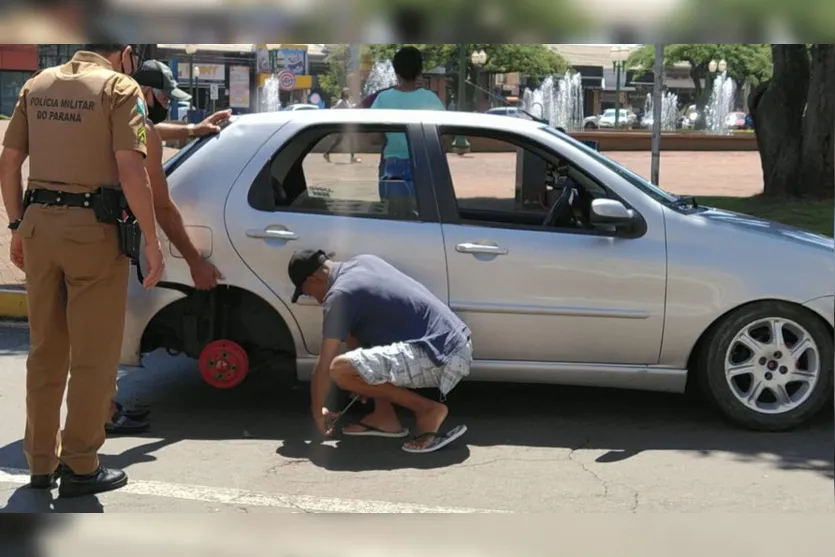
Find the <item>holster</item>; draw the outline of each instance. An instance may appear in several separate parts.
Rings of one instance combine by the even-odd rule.
[[[93,208],[96,218],[100,222],[110,224],[117,224],[122,217],[123,211],[129,210],[126,199],[122,191],[114,188],[102,187],[97,192],[93,204]]]
[[[118,234],[120,251],[131,260],[138,265],[140,258],[142,234],[136,219],[131,215],[125,213],[116,223]]]

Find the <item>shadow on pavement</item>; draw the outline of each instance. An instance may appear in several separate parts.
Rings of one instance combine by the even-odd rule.
[[[8,500],[5,507],[0,508],[0,513],[19,513],[36,514],[59,513],[65,514],[84,513],[104,513],[103,506],[95,496],[82,497],[71,499],[58,499],[56,490],[51,491],[33,490],[25,486],[17,489]]]
[[[0,320],[0,356],[7,355],[24,355],[28,353],[29,343],[28,327],[19,322],[6,320]]]
[[[277,454],[284,458],[307,460],[326,470],[354,471],[445,468],[468,460],[471,447],[509,446],[596,450],[604,452],[595,461],[601,464],[618,463],[646,451],[679,451],[702,457],[724,452],[741,461],[769,462],[775,469],[812,471],[833,479],[833,412],[830,408],[808,425],[787,433],[760,433],[743,430],[722,420],[703,402],[679,395],[599,389],[572,388],[542,385],[463,383],[449,396],[450,415],[446,428],[465,423],[470,430],[460,441],[432,455],[410,455],[400,450],[401,440],[370,438],[335,438],[324,444],[312,425],[309,413],[309,395],[306,385],[288,390],[274,375],[253,375],[239,388],[223,392],[205,385],[191,360],[155,354],[146,359],[146,369],[127,372],[119,380],[119,398],[122,402],[147,404],[153,407],[151,441],[116,455],[104,455],[104,464],[123,467],[156,460],[154,452],[183,440],[276,440]],[[19,442],[0,449],[0,466],[26,468]],[[412,427],[411,415],[404,414],[404,425]]]

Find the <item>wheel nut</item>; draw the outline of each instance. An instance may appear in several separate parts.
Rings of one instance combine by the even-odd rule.
[[[771,379],[772,381],[773,375],[770,373],[766,373],[765,375],[765,379],[770,381]]]
[[[786,374],[788,372],[788,368],[786,366],[782,366],[779,368],[779,372],[782,374]]]
[[[775,352],[774,357],[775,359],[779,359],[782,358],[782,353],[778,351],[779,352]]]
[[[767,359],[765,357],[761,357],[759,361],[760,366],[761,365],[765,365],[767,363]]]

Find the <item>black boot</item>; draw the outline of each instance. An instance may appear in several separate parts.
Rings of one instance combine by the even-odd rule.
[[[55,471],[51,474],[35,475],[30,475],[30,483],[29,487],[32,489],[43,490],[52,489],[58,486],[57,481],[62,472],[63,465],[59,464]]]
[[[60,498],[71,498],[107,492],[123,488],[128,482],[128,476],[124,471],[117,469],[110,469],[100,466],[96,471],[90,474],[82,475],[75,474],[65,466],[60,482],[59,493]]]

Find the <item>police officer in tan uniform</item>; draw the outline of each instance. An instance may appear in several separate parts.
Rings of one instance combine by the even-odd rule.
[[[118,489],[128,483],[125,472],[101,467],[97,454],[104,441],[110,403],[116,391],[116,378],[123,335],[130,262],[125,245],[135,246],[139,231],[123,219],[132,212],[144,237],[148,272],[143,286],[150,289],[158,282],[165,264],[157,235],[153,201],[143,161],[147,153],[146,106],[138,84],[129,76],[141,63],[130,44],[88,44],[65,65],[42,70],[24,85],[6,133],[0,163],[0,185],[12,232],[11,259],[26,273],[29,309],[30,349],[27,364],[27,422],[24,443],[33,488],[50,489],[60,476],[59,496],[74,497]],[[66,388],[68,410],[64,431],[59,436],[61,407]],[[28,156],[30,168],[26,194],[22,192],[21,168]]]

